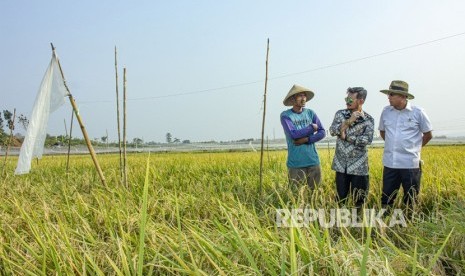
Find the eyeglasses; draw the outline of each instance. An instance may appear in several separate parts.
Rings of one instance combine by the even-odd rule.
[[[346,104],[351,104],[355,101],[350,97],[346,97],[345,100]]]

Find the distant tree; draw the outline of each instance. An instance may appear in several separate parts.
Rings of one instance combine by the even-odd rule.
[[[15,127],[13,123],[13,114],[11,111],[7,110],[3,110],[3,112],[0,112],[0,140],[2,140],[2,138],[6,138],[3,136],[7,135],[4,128],[5,127],[4,123],[6,122],[7,129],[11,130],[12,132],[15,128]],[[17,120],[23,127],[26,131],[29,123],[29,121],[25,115],[21,114],[22,115],[16,116]]]
[[[61,144],[63,144],[68,140],[67,135],[58,135],[56,138],[57,141],[61,142]]]
[[[25,115],[21,114],[18,116],[17,117],[18,121],[24,129],[25,130],[27,130],[29,122],[29,120]]]
[[[7,145],[5,144],[9,143],[9,134],[6,133],[3,128],[3,123],[6,122],[6,125],[9,130],[10,130],[9,133],[12,133],[13,129],[14,131],[13,113],[8,110],[3,110],[3,118],[1,122],[0,141],[0,143],[3,145]],[[0,113],[0,117],[1,119],[1,115]]]
[[[175,143],[179,143],[180,141],[180,139],[176,138],[175,137],[173,142]]]
[[[0,145],[3,145],[4,143],[5,137],[5,133],[3,127],[4,127],[3,123],[4,123],[2,116],[0,116]]]
[[[107,136],[102,136],[101,139],[103,143],[107,143],[106,142],[108,138]]]
[[[45,146],[49,146],[48,147],[55,145],[58,141],[56,136],[53,136],[47,133],[46,136],[45,142]]]
[[[143,144],[143,139],[136,137],[134,138],[133,139],[133,143],[137,148],[137,145],[139,145]]]
[[[186,144],[190,144],[190,140],[183,140],[182,143]]]
[[[167,143],[171,143],[172,141],[172,137],[171,133],[168,132],[166,135],[166,141]]]
[[[3,110],[3,115],[5,120],[7,121],[8,129],[13,130],[14,130],[13,116],[13,112],[12,114],[11,112],[7,110]]]

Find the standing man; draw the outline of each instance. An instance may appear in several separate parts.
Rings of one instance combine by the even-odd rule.
[[[388,90],[379,91],[388,95],[390,106],[386,106],[382,112],[379,125],[380,135],[385,141],[383,160],[383,185],[382,204],[388,207],[392,205],[396,197],[397,192],[402,184],[404,195],[403,200],[404,204],[409,205],[416,202],[420,190],[421,170],[421,149],[432,139],[432,126],[428,117],[422,108],[411,105],[408,100],[414,99],[414,96],[408,92],[408,85],[405,81],[393,80]]]
[[[355,205],[359,208],[364,203],[368,194],[369,184],[369,171],[367,145],[372,144],[374,129],[374,120],[372,116],[362,110],[368,92],[362,87],[347,88],[347,96],[345,100],[347,108],[336,112],[334,119],[330,128],[330,132],[332,136],[337,136],[335,155],[332,164],[332,168],[336,173],[336,182],[337,198],[339,202],[345,202],[349,193],[352,194]]]
[[[292,106],[292,108],[282,112],[280,118],[286,136],[288,151],[287,165],[288,169],[289,183],[293,186],[300,183],[306,183],[312,190],[315,185],[321,183],[321,172],[319,156],[315,147],[315,143],[325,137],[325,131],[318,117],[314,111],[305,107],[306,102],[310,100],[314,97],[314,93],[310,90],[304,87],[298,85],[294,85],[287,94],[283,102],[285,106]]]

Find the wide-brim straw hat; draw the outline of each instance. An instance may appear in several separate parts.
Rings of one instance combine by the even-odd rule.
[[[410,94],[408,91],[408,83],[405,82],[400,80],[396,80],[392,81],[390,86],[389,89],[385,90],[380,90],[380,92],[381,92],[388,95],[391,93],[394,93],[407,96],[408,99],[414,99],[414,95]]]
[[[297,85],[293,85],[293,86],[288,93],[285,98],[283,102],[284,105],[287,106],[293,106],[291,99],[293,95],[304,92],[306,95],[306,100],[307,102],[313,98],[314,96],[314,91],[313,93],[310,89]]]

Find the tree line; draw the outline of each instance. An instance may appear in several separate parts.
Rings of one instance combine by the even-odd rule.
[[[23,114],[16,115],[16,109],[12,112],[8,110],[3,110],[0,114],[0,146],[6,146],[10,143],[16,144],[18,142],[22,143],[22,140],[17,142],[17,137],[13,134],[17,125],[21,126],[24,130],[28,130],[27,129],[29,122],[28,118]]]

